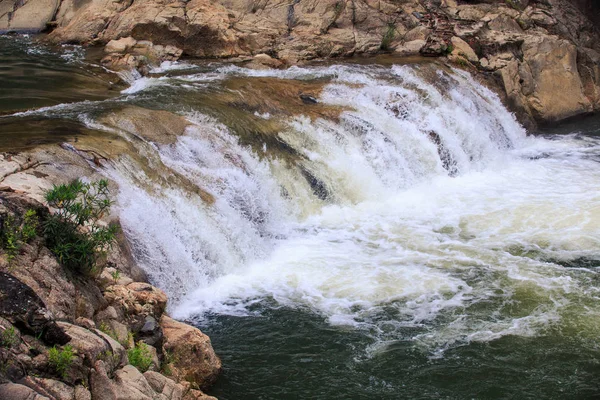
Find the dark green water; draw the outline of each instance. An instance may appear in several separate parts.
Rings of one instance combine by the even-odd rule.
[[[406,332],[407,341],[397,340],[376,354],[367,354],[366,350],[374,343],[366,332],[332,327],[318,315],[291,309],[265,309],[258,317],[237,317],[211,316],[200,326],[211,338],[224,366],[224,374],[209,393],[221,399],[503,399],[595,399],[600,395],[600,346],[595,338],[585,339],[555,331],[533,338],[507,336],[488,343],[475,343],[448,350],[440,357],[434,357],[426,350],[415,344],[410,331]]]

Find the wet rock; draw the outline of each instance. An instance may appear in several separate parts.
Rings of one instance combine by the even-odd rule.
[[[304,104],[317,104],[318,102],[318,101],[315,97],[305,94],[300,94],[299,96],[300,98]]]
[[[216,379],[221,370],[221,362],[215,353],[209,338],[198,329],[174,320],[164,314],[160,322],[164,336],[163,351],[171,355],[173,360],[170,366],[173,376],[179,381],[184,380],[190,382],[193,388],[200,389],[210,386]]]
[[[282,61],[275,59],[270,56],[266,54],[258,54],[253,57],[251,62],[245,65],[247,68],[256,69],[264,69],[279,68],[284,65]]]
[[[150,141],[162,144],[170,144],[175,142],[179,136],[183,135],[187,127],[191,125],[185,118],[166,111],[145,109],[140,107],[129,106],[113,112],[101,118],[102,123],[124,130],[132,134],[141,136]]]

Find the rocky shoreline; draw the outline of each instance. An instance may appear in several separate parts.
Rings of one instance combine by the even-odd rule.
[[[422,55],[446,58],[456,66],[481,73],[505,95],[505,102],[528,127],[549,123],[600,110],[600,36],[595,25],[600,11],[594,2],[582,0],[484,0],[480,1],[432,0],[377,1],[363,0],[289,1],[186,1],[164,0],[141,1],[73,0],[29,0],[20,2],[4,1],[0,10],[0,32],[49,31],[46,39],[56,43],[75,43],[87,46],[103,46],[106,54],[102,62],[111,69],[135,69],[146,74],[150,66],[184,57],[217,58],[249,62],[255,68],[284,68],[311,60],[385,53],[403,56]]]
[[[2,249],[0,259],[0,399],[115,400],[215,399],[201,392],[216,380],[222,365],[211,345],[210,339],[196,328],[174,320],[166,314],[167,296],[159,289],[146,282],[145,275],[134,263],[123,234],[107,256],[107,266],[98,277],[80,276],[62,267],[39,234],[21,246],[15,256],[9,256],[8,251]],[[62,182],[84,171],[85,175],[94,178],[94,171],[84,158],[70,157],[55,145],[31,152],[4,156],[1,161],[0,214],[3,229],[7,229],[7,221],[21,221],[27,211],[33,212],[43,221],[48,215],[48,208],[38,201],[43,191],[54,183]]]

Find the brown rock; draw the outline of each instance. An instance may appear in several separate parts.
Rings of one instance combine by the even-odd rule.
[[[450,55],[450,59],[456,59],[461,57],[469,61],[474,63],[478,61],[479,59],[474,50],[470,46],[467,42],[458,37],[455,36],[451,38],[451,43],[453,48]]]
[[[162,144],[170,144],[175,142],[178,136],[183,135],[187,127],[191,124],[184,118],[175,114],[165,111],[151,110],[133,106],[129,106],[117,111],[113,112],[101,118],[101,122],[109,126],[113,126],[144,138],[151,141]],[[132,284],[133,286],[117,286],[111,290],[118,290],[120,294],[123,290],[132,291],[132,295],[126,295],[127,299],[132,297],[145,301],[144,298],[151,299],[161,305],[163,310],[166,303],[166,295],[157,289],[150,291],[150,285],[146,284]]]
[[[130,50],[135,46],[137,42],[134,38],[130,37],[125,37],[127,38],[123,38],[116,40],[112,40],[107,43],[104,49],[105,53],[124,53]]]
[[[50,400],[49,397],[43,396],[37,393],[32,389],[26,386],[18,384],[12,383],[0,384],[0,398],[10,400]]]
[[[72,400],[74,396],[74,388],[62,382],[55,380],[29,376],[19,382],[20,383],[49,398],[57,400]]]
[[[90,387],[92,398],[94,400],[117,400],[117,396],[110,380],[108,377],[105,364],[103,361],[100,360],[95,363],[93,370],[90,373]]]
[[[190,382],[193,388],[205,388],[211,385],[216,380],[221,369],[221,362],[215,353],[210,341],[210,338],[196,328],[174,320],[164,314],[160,322],[164,336],[163,350],[172,356],[173,361],[170,367],[175,378],[180,381],[183,380]]]
[[[0,5],[0,33],[8,31],[17,32],[39,32],[45,29],[48,22],[50,22],[57,10],[59,4],[59,0],[35,0],[15,1],[9,0]],[[8,12],[2,8],[6,7]]]
[[[156,396],[154,391],[142,373],[138,369],[131,365],[128,365],[115,372],[115,376],[113,385],[117,400],[151,400]]]
[[[555,121],[591,111],[592,107],[590,102],[583,92],[583,88],[577,67],[577,51],[575,46],[567,41],[552,37],[531,37],[526,40],[523,46],[523,58],[531,73],[534,91],[527,98],[534,116],[540,121]]]

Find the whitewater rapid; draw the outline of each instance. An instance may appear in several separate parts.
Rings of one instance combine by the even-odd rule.
[[[600,139],[578,135],[548,138],[529,136],[494,94],[463,71],[436,69],[429,66],[338,66],[290,69],[286,71],[255,71],[234,67],[196,73],[178,65],[172,67],[187,74],[137,80],[123,95],[146,96],[164,90],[202,91],[204,86],[189,86],[194,83],[220,82],[234,76],[297,80],[327,80],[317,102],[342,109],[338,118],[293,115],[248,111],[253,117],[279,121],[284,127],[276,136],[295,154],[292,161],[271,154],[267,144],[253,148],[240,145],[235,131],[201,111],[182,108],[180,112],[193,124],[174,144],[149,144],[141,151],[162,174],[184,176],[188,185],[166,184],[136,167],[134,160],[123,158],[106,172],[120,185],[119,202],[121,222],[133,245],[136,257],[151,279],[174,299],[170,311],[178,318],[200,318],[206,314],[260,315],[261,307],[294,307],[325,316],[331,325],[362,329],[378,338],[379,346],[406,336],[406,328],[418,329],[409,339],[440,352],[457,343],[492,340],[505,335],[535,336],[558,324],[575,325],[584,334],[592,334],[599,311],[595,269],[563,267],[578,260],[597,260],[600,249],[600,170],[598,166]],[[189,182],[214,196],[214,203],[208,203],[190,188]],[[571,319],[573,307],[590,319]]]

